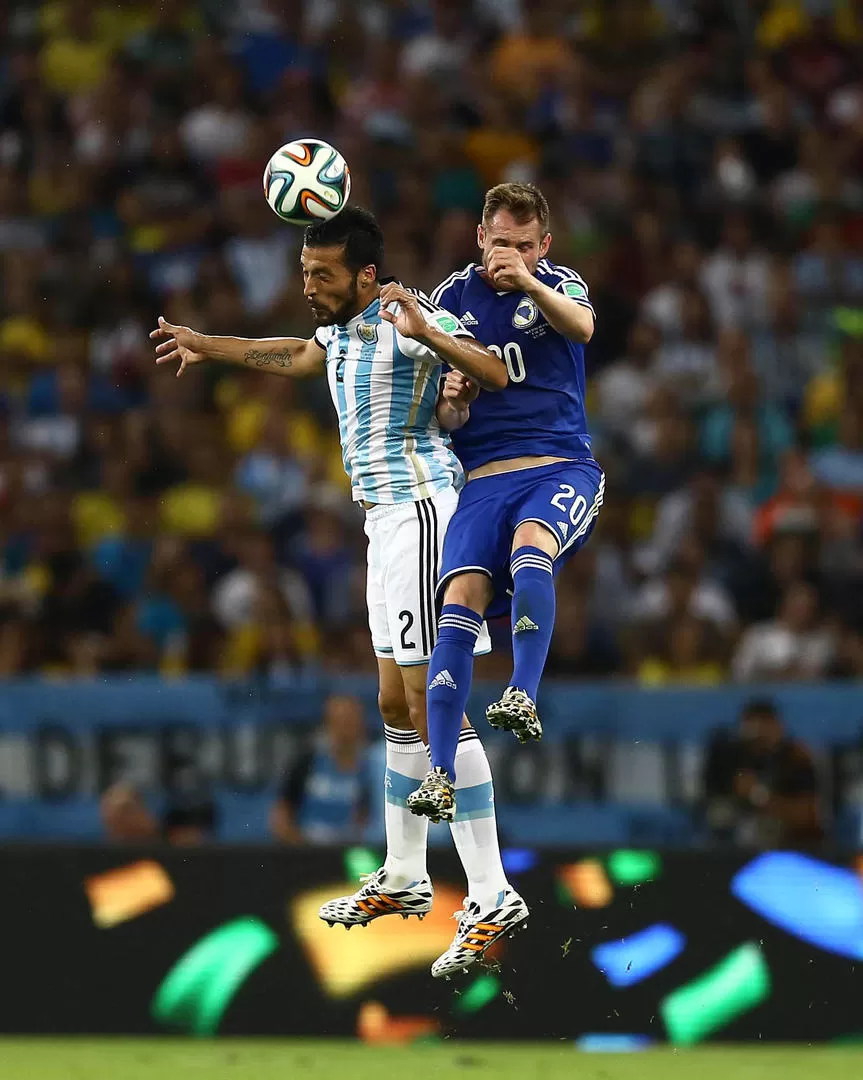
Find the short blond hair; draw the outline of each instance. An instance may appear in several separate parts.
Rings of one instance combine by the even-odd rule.
[[[520,225],[535,219],[539,222],[543,237],[549,232],[550,216],[548,202],[538,187],[531,183],[510,182],[498,184],[486,193],[482,218],[484,224],[488,225],[500,210],[507,210]]]

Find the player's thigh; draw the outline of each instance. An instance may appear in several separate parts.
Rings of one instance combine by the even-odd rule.
[[[457,509],[450,522],[444,539],[441,570],[437,593],[439,603],[457,603],[484,615],[494,592],[494,582],[509,563],[509,539],[506,523],[504,488],[497,477],[485,477],[468,484],[462,491]]]
[[[390,509],[382,520],[380,570],[392,656],[399,667],[428,665],[435,641],[435,586],[439,570],[442,539],[445,528],[433,500],[427,499],[420,502],[401,505]]]
[[[558,559],[583,545],[593,528],[604,498],[605,478],[600,468],[592,461],[573,461],[546,468],[531,476],[532,469],[519,478],[522,485],[522,494],[517,505],[513,523],[513,551],[522,546],[536,546]]]
[[[393,655],[380,554],[382,546],[374,522],[366,521],[366,531],[368,539],[366,589],[366,599],[369,625],[373,650],[378,660],[392,660]]]

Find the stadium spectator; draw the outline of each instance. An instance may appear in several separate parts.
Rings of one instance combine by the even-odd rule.
[[[191,792],[170,798],[161,817],[153,813],[139,791],[130,783],[119,781],[105,791],[100,801],[101,818],[108,838],[121,843],[156,843],[162,841],[179,846],[194,846],[213,838],[217,823],[216,806],[207,795]]]
[[[833,634],[821,615],[818,593],[810,584],[801,581],[790,584],[781,599],[776,618],[755,624],[744,631],[733,660],[733,672],[736,680],[742,682],[815,679],[825,674],[833,654]]]
[[[790,847],[813,848],[822,844],[824,830],[818,778],[812,755],[804,745],[787,734],[774,705],[770,701],[753,700],[743,709],[736,729],[718,731],[712,737],[706,756],[703,776],[706,822],[716,842],[759,848]]]
[[[325,703],[321,729],[312,748],[294,763],[285,777],[281,792],[271,809],[270,825],[273,836],[284,843],[296,844],[306,842],[342,843],[359,839],[368,817],[373,779],[366,742],[365,721],[361,704],[349,695],[331,696]]]

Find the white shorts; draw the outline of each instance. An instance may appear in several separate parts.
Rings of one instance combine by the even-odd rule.
[[[377,505],[366,512],[365,530],[368,540],[367,606],[373,647],[376,657],[394,659],[399,666],[428,664],[436,639],[436,617],[435,596],[445,532],[458,503],[458,494],[451,486],[420,502]],[[475,655],[484,655],[492,650],[487,628],[484,623],[475,648]]]

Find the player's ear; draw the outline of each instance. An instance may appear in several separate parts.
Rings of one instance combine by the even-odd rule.
[[[372,264],[361,269],[358,276],[359,282],[363,287],[368,287],[374,284],[377,274],[377,268]]]
[[[477,228],[477,244],[480,249],[484,249],[485,241],[485,231],[484,227],[481,223]]]
[[[549,231],[541,240],[539,250],[539,258],[542,259],[547,255],[552,241],[552,237]]]

